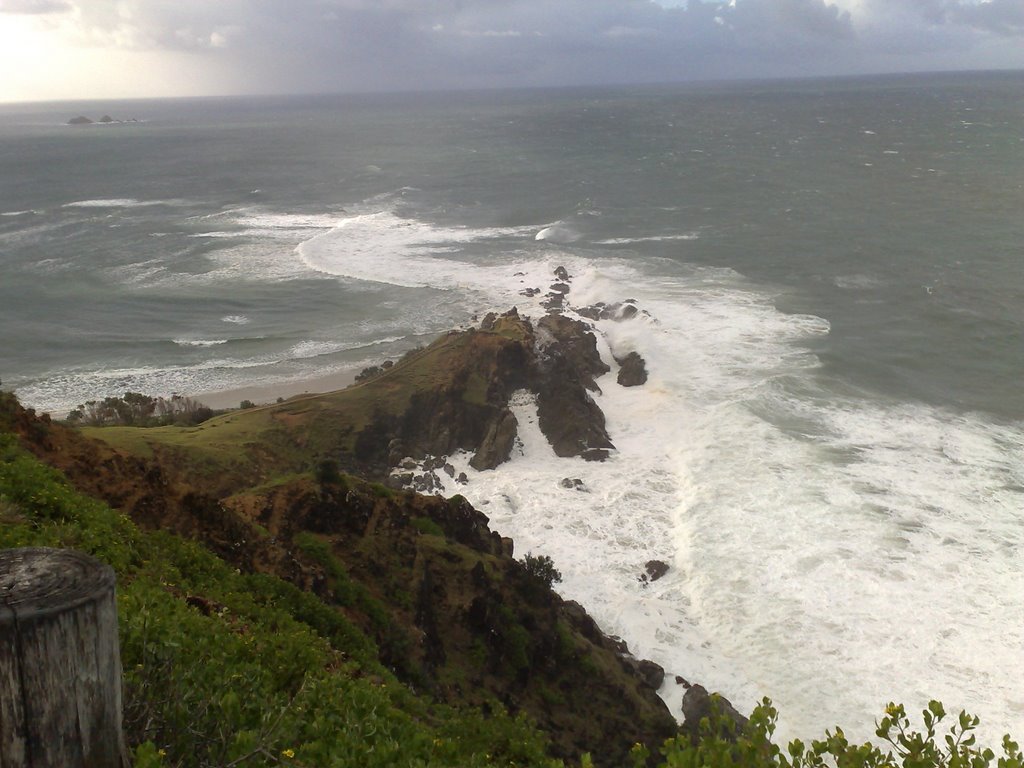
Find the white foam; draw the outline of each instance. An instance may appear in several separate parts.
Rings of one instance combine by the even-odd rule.
[[[564,243],[562,244],[577,242],[581,237],[580,233],[569,224],[563,222],[559,222],[546,227],[536,233],[535,240],[540,241],[546,241],[554,243]]]
[[[203,348],[223,345],[228,343],[229,339],[183,339],[173,339],[172,341],[177,345],[189,347],[199,347]]]
[[[849,290],[865,290],[879,287],[884,284],[878,277],[864,274],[851,274],[847,275],[836,276],[833,280],[833,284],[837,287]]]
[[[303,264],[312,269],[329,275],[409,287],[426,287],[448,289],[496,284],[494,277],[465,260],[446,257],[460,252],[465,245],[487,239],[522,236],[522,228],[499,228],[483,229],[440,227],[411,219],[401,218],[389,210],[344,218],[330,231],[305,241],[296,248],[296,253]]]
[[[696,232],[671,235],[613,238],[594,241],[595,244],[606,245],[627,245],[651,242],[661,242],[684,241],[697,240],[701,236]]]
[[[154,200],[142,201],[132,198],[111,198],[107,199],[91,199],[72,202],[63,205],[62,208],[129,208],[155,206],[163,206],[180,204],[182,201],[172,200]]]
[[[307,359],[329,355],[339,352],[385,345],[394,343],[403,340],[405,336],[388,336],[368,341],[352,342],[345,342],[329,340],[307,340],[298,343],[289,348],[285,354],[290,359]]]
[[[251,321],[247,316],[241,315],[228,315],[221,318],[222,322],[241,325],[247,324]]]
[[[774,309],[772,298],[726,270],[692,270],[687,274],[650,275],[618,262],[599,270],[580,268],[569,297],[577,304],[623,299],[622,284],[653,315],[624,322],[600,321],[601,348],[613,371],[599,381],[604,393],[597,396],[618,451],[603,465],[555,457],[536,426],[535,407],[523,396],[514,407],[523,448],[498,471],[474,472],[463,455],[452,461],[471,481],[446,490],[464,494],[490,517],[494,528],[516,539],[518,552],[548,553],[565,576],[560,592],[585,604],[606,631],[623,636],[635,652],[659,662],[668,670],[722,691],[744,710],[767,694],[781,707],[783,734],[816,737],[839,722],[854,738],[868,738],[885,702],[898,699],[917,710],[932,696],[978,712],[996,741],[1004,729],[1021,732],[1022,700],[1011,671],[1024,665],[1024,627],[1009,617],[1024,615],[1024,571],[1015,564],[1024,541],[1024,438],[1020,424],[1003,426],[918,406],[886,405],[824,389],[804,341],[829,330],[821,318],[785,315]],[[616,385],[614,358],[634,349],[646,358],[651,378],[643,388],[625,389]],[[671,563],[669,575],[645,587],[638,579],[648,559]],[[564,477],[582,479],[588,493],[561,488]],[[669,684],[662,693],[677,712],[680,691]]]

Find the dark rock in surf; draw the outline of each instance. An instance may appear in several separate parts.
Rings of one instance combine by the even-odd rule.
[[[618,302],[608,305],[603,302],[599,302],[576,310],[577,314],[592,320],[614,320],[619,321],[631,319],[637,315],[640,311],[631,299],[624,302]]]
[[[682,700],[682,710],[684,717],[684,722],[680,730],[694,742],[699,738],[700,723],[702,719],[707,718],[713,723],[718,718],[723,718],[726,724],[719,735],[730,740],[735,740],[735,736],[748,724],[748,719],[739,713],[727,699],[718,694],[711,694],[702,686],[698,684],[689,687]]]
[[[630,387],[643,385],[647,380],[648,376],[645,365],[645,360],[636,352],[634,351],[622,358],[615,358],[620,365],[620,369],[617,378],[617,382],[624,387]]]
[[[564,305],[564,296],[561,294],[549,293],[543,302],[540,305],[550,313],[560,313]]]
[[[596,337],[587,324],[564,316],[547,316],[538,321],[538,340],[542,355],[564,359],[577,373],[579,379],[588,390],[601,392],[594,379],[610,371],[610,367],[602,360],[598,351]]]
[[[70,125],[87,125],[92,124],[95,122],[89,118],[85,116],[78,116],[69,120],[68,123]]]
[[[506,408],[490,426],[487,433],[476,452],[470,461],[470,466],[479,471],[493,469],[510,458],[517,434],[518,423],[511,411]]]
[[[610,371],[597,352],[596,338],[585,323],[559,315],[548,315],[537,323],[538,371],[536,386],[539,426],[558,456],[580,456],[588,460],[603,460],[614,446],[607,434],[604,415],[587,390],[600,391],[594,378]]]
[[[631,656],[625,656],[621,658],[623,666],[639,679],[642,684],[649,688],[656,690],[660,688],[664,680],[665,674],[664,669],[659,665],[654,662],[643,659],[636,659]]]
[[[569,281],[571,277],[564,266],[559,266],[554,269],[554,274],[557,279],[561,281]]]
[[[659,560],[650,560],[645,565],[646,575],[652,583],[665,575],[670,569],[668,564]]]

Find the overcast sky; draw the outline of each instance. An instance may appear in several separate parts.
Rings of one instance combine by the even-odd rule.
[[[959,69],[1024,68],[1024,0],[639,0],[0,0],[0,101],[253,93],[325,92],[655,82],[707,79],[804,76]]]

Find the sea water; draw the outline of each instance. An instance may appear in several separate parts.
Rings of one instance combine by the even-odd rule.
[[[259,383],[272,388],[393,358],[492,309],[544,313],[525,288],[548,288],[559,265],[572,274],[569,307],[634,299],[643,312],[629,321],[597,321],[600,351],[612,368],[596,396],[617,449],[604,464],[556,458],[540,433],[529,393],[514,398],[521,438],[511,461],[495,471],[474,473],[461,455],[451,459],[471,477],[461,491],[524,553],[549,554],[562,574],[561,593],[584,604],[604,628],[670,672],[662,694],[676,713],[682,693],[674,674],[721,691],[743,710],[767,694],[780,707],[785,735],[815,737],[835,724],[864,739],[889,699],[919,710],[933,697],[979,714],[990,738],[1024,733],[1024,557],[1024,75],[990,74],[625,89],[7,106],[0,108],[0,379],[28,405],[60,415],[80,402],[126,391],[201,395]],[[618,386],[615,359],[632,350],[644,356],[651,378],[640,388]],[[86,127],[62,124],[82,112],[140,121]],[[668,575],[651,584],[640,579],[651,558],[670,564]],[[581,479],[583,490],[562,487],[565,477]]]

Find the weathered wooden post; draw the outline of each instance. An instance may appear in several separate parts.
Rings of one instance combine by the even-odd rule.
[[[114,591],[116,579],[111,568],[84,554],[70,550],[25,548],[0,551],[0,768],[126,768],[128,762],[122,729],[121,672]]]

